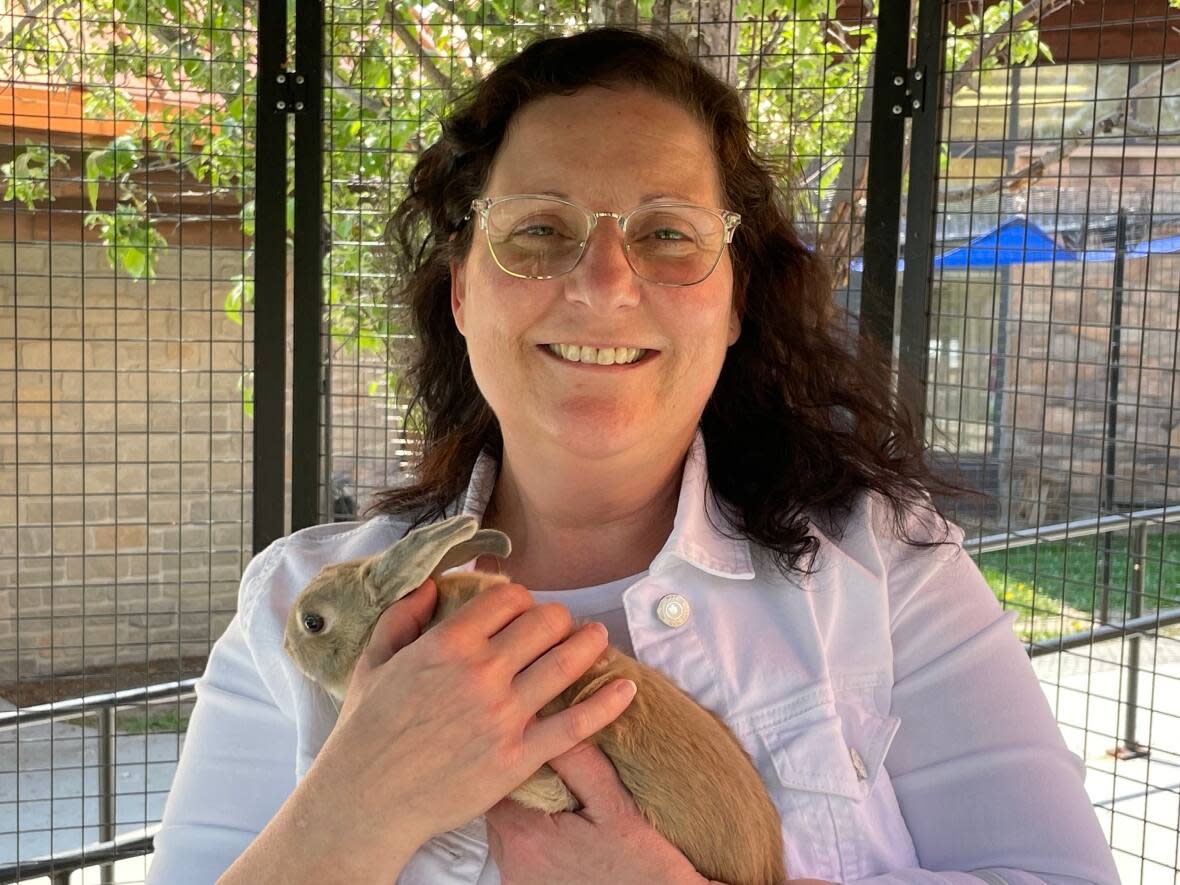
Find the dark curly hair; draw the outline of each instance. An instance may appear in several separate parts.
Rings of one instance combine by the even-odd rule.
[[[494,158],[514,114],[530,102],[547,95],[569,95],[586,86],[644,88],[687,109],[710,135],[728,209],[743,217],[730,248],[734,272],[734,303],[742,319],[742,335],[730,348],[701,420],[710,483],[720,507],[742,533],[769,550],[781,572],[811,571],[820,541],[809,532],[809,519],[838,536],[859,492],[872,489],[891,504],[897,536],[924,547],[947,542],[909,538],[906,513],[915,506],[938,513],[929,495],[969,491],[941,480],[927,464],[908,415],[892,396],[889,356],[867,335],[850,333],[846,313],[836,308],[826,263],[802,243],[790,218],[789,195],[778,187],[772,165],[754,152],[740,95],[698,63],[675,38],[616,28],[596,28],[572,36],[540,38],[466,93],[442,123],[442,137],[422,154],[409,177],[407,194],[388,222],[387,233],[399,280],[391,296],[406,312],[404,327],[415,335],[409,364],[397,387],[408,392],[407,429],[420,435],[422,451],[412,484],[379,492],[368,512],[411,516],[414,526],[439,519],[465,489],[477,456],[486,447],[499,460],[503,451],[499,423],[479,391],[451,312],[449,260],[461,261],[469,249],[474,225],[466,223],[471,200],[482,195]]]

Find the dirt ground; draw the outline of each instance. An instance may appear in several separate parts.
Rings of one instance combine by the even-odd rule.
[[[59,674],[14,682],[0,683],[0,698],[22,708],[55,701],[187,679],[201,675],[205,667],[206,656],[156,661],[88,669],[86,673],[70,674]]]

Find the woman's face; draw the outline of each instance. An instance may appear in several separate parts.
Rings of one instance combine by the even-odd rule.
[[[710,276],[688,287],[665,287],[644,280],[633,272],[624,254],[622,234],[615,219],[601,217],[577,266],[565,275],[547,280],[518,279],[500,270],[489,251],[485,233],[478,223],[465,261],[452,265],[452,310],[458,330],[465,337],[475,380],[501,425],[506,441],[529,447],[555,445],[587,459],[605,458],[623,450],[687,445],[716,382],[728,347],[738,339],[739,320],[733,308],[733,270],[727,247]],[[552,192],[594,211],[624,212],[658,197],[724,210],[718,171],[706,131],[680,106],[646,91],[590,87],[570,96],[549,96],[528,104],[515,116],[500,147],[483,197]],[[634,365],[602,367],[568,362],[550,352],[546,344],[637,347],[656,351]]]

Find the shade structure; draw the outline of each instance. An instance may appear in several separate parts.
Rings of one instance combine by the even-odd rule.
[[[962,245],[946,251],[933,258],[933,270],[989,270],[1012,265],[1083,261],[1095,263],[1116,261],[1116,250],[1096,250],[1074,251],[1061,246],[1039,226],[1021,215],[1006,220],[996,227]],[[1126,251],[1126,258],[1139,258],[1154,255],[1180,252],[1180,236],[1171,236],[1129,245]],[[855,257],[850,264],[853,271],[863,271],[863,259]],[[904,258],[898,261],[898,270],[904,270]]]
[[[1017,264],[1027,264],[1057,262],[1070,262],[1079,260],[1078,253],[1060,246],[1042,229],[1024,217],[1014,217],[1005,221],[995,228],[963,245],[936,256],[934,263],[935,269],[988,269]]]

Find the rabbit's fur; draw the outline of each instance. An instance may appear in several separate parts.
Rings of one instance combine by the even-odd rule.
[[[620,716],[589,739],[609,758],[650,825],[681,850],[703,876],[731,885],[780,885],[787,880],[779,815],[747,753],[720,718],[700,706],[664,675],[609,646],[588,670],[538,715],[550,715],[582,700],[617,678],[632,679],[638,694]],[[297,599],[288,616],[284,646],[302,672],[325,688],[339,704],[344,698],[353,668],[383,609],[433,576],[439,598],[427,631],[483,590],[508,582],[507,576],[475,572],[440,573],[484,553],[507,557],[510,547],[507,536],[493,530],[477,530],[474,517],[461,516],[415,530],[385,552],[366,559],[325,567]],[[545,765],[508,796],[526,806],[547,813],[575,810],[578,803],[550,766]]]

